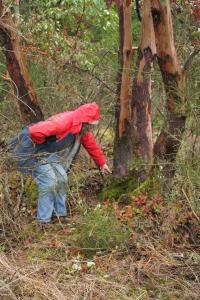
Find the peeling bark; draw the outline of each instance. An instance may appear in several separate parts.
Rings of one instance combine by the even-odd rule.
[[[176,52],[174,41],[172,21],[170,5],[170,1],[166,0],[163,5],[160,0],[152,0],[152,12],[156,41],[158,63],[161,71],[167,98],[166,107],[167,111],[166,122],[154,146],[154,152],[157,157],[171,162],[175,161],[176,155],[181,144],[183,134],[185,130],[185,125],[186,117],[183,110],[184,98],[185,75],[179,64]],[[168,172],[173,176],[174,171]]]
[[[12,19],[11,13],[9,11],[5,11],[1,0],[0,2],[0,16],[1,14],[0,23],[0,45],[5,56],[6,60],[7,67],[13,86],[22,120],[25,124],[39,121],[43,119],[43,115],[38,103],[37,96],[33,88],[31,80],[24,62],[24,58],[20,49],[19,37],[16,31],[15,25]]]
[[[132,49],[132,31],[131,8],[131,1],[123,1],[123,5],[119,6],[119,43],[120,47],[119,52],[119,59],[120,67],[117,78],[117,98],[115,120],[116,118],[116,131],[114,145],[114,171],[115,175],[120,177],[126,175],[130,165],[132,162],[132,140],[131,136],[132,132],[131,125],[131,76],[130,71],[133,52]]]
[[[131,117],[131,76],[130,72],[131,72],[132,50],[132,31],[131,8],[130,1],[124,1],[123,4],[123,37],[122,60],[122,74],[121,78],[120,101],[120,105],[119,128],[119,137],[121,138],[123,134],[125,131],[125,124],[126,122],[130,123]]]
[[[134,133],[133,141],[134,143],[133,151],[135,156],[140,159],[151,163],[153,152],[152,134],[151,115],[151,75],[152,63],[154,58],[156,54],[155,37],[154,33],[153,22],[151,11],[151,0],[146,0],[143,5],[143,12],[140,45],[138,50],[138,54],[136,66],[137,69],[134,81],[133,82],[132,105],[132,113]]]

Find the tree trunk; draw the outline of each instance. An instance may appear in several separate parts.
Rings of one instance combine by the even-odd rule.
[[[143,4],[143,12],[141,33],[140,44],[138,50],[138,55],[136,65],[136,74],[133,82],[132,105],[133,130],[134,134],[133,139],[133,152],[136,159],[142,160],[150,163],[152,159],[153,151],[152,133],[151,116],[151,73],[152,63],[156,53],[155,37],[153,25],[153,21],[151,11],[151,0],[145,0]]]
[[[166,104],[167,111],[166,122],[154,146],[154,152],[156,156],[162,159],[165,159],[171,163],[175,161],[176,155],[181,144],[182,138],[185,128],[186,117],[183,110],[184,98],[184,73],[181,68],[178,61],[174,42],[172,20],[169,0],[165,0],[163,4],[160,0],[152,0],[152,14],[154,23],[154,27],[156,39],[157,53],[158,63],[161,71],[166,93],[167,101],[167,106]],[[175,172],[172,168],[169,172],[170,177]]]
[[[130,165],[132,162],[132,149],[131,126],[131,74],[132,48],[132,28],[131,5],[131,1],[124,0],[122,5],[119,8],[119,59],[120,67],[117,78],[117,97],[116,112],[115,116],[116,120],[116,130],[114,146],[114,171],[115,175],[121,177],[126,175]]]
[[[1,0],[0,1],[0,44],[2,48],[3,53],[5,54],[7,67],[14,89],[20,112],[22,120],[25,124],[39,121],[43,119],[43,115],[38,103],[37,97],[32,85],[28,72],[25,65],[23,56],[20,50],[19,38],[16,31],[15,25],[12,19],[11,13],[7,10],[5,11]]]

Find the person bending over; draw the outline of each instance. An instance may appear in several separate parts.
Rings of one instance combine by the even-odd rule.
[[[10,149],[14,155],[18,168],[22,173],[32,175],[37,185],[39,194],[37,209],[37,220],[41,223],[50,223],[52,216],[63,217],[67,217],[66,204],[66,189],[65,185],[67,180],[67,173],[74,158],[78,152],[82,144],[96,164],[103,173],[111,173],[102,150],[96,142],[90,130],[90,124],[97,124],[100,118],[99,106],[95,103],[81,105],[81,106],[73,111],[68,111],[54,115],[48,119],[28,126],[22,129],[18,135],[10,141]]]

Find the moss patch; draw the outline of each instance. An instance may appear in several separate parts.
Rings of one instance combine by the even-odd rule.
[[[56,248],[52,248],[46,247],[48,248],[29,249],[26,251],[26,255],[27,259],[31,262],[36,262],[45,260],[49,260],[64,261],[65,256],[65,252],[64,249]]]
[[[103,188],[99,195],[99,199],[102,200],[115,200],[123,201],[125,200],[121,200],[127,198],[129,196],[136,196],[140,193],[146,193],[150,196],[151,196],[155,194],[160,194],[162,185],[159,176],[150,177],[148,178],[144,181],[139,183],[134,177],[130,176],[122,179],[113,179],[108,183],[106,187]]]
[[[37,186],[33,179],[30,177],[28,177],[25,183],[24,192],[25,196],[27,199],[27,205],[29,209],[35,208],[36,206],[38,195],[38,191]]]
[[[126,178],[118,179],[111,179],[110,182],[108,182],[107,186],[103,188],[99,195],[100,200],[112,199],[115,200],[119,198],[122,194],[126,194],[137,188],[137,182],[135,182],[133,178],[129,177],[124,177]]]

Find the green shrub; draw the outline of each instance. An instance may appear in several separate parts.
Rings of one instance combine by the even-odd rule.
[[[183,161],[179,158],[179,161],[177,163],[178,172],[177,181],[175,186],[178,191],[179,189],[179,193],[182,197],[182,199],[185,199],[194,212],[200,217],[200,207],[199,203],[200,195],[200,171],[199,158],[198,154],[193,156],[195,157],[189,159],[189,158],[185,157]]]
[[[122,248],[127,245],[130,234],[129,230],[123,225],[120,222],[116,217],[112,208],[103,208],[99,207],[94,210],[90,212],[85,216],[83,217],[82,222],[78,225],[77,229],[77,233],[75,237],[75,241],[78,246],[85,249],[86,251],[105,250],[109,250],[113,249],[117,247],[121,247]]]

